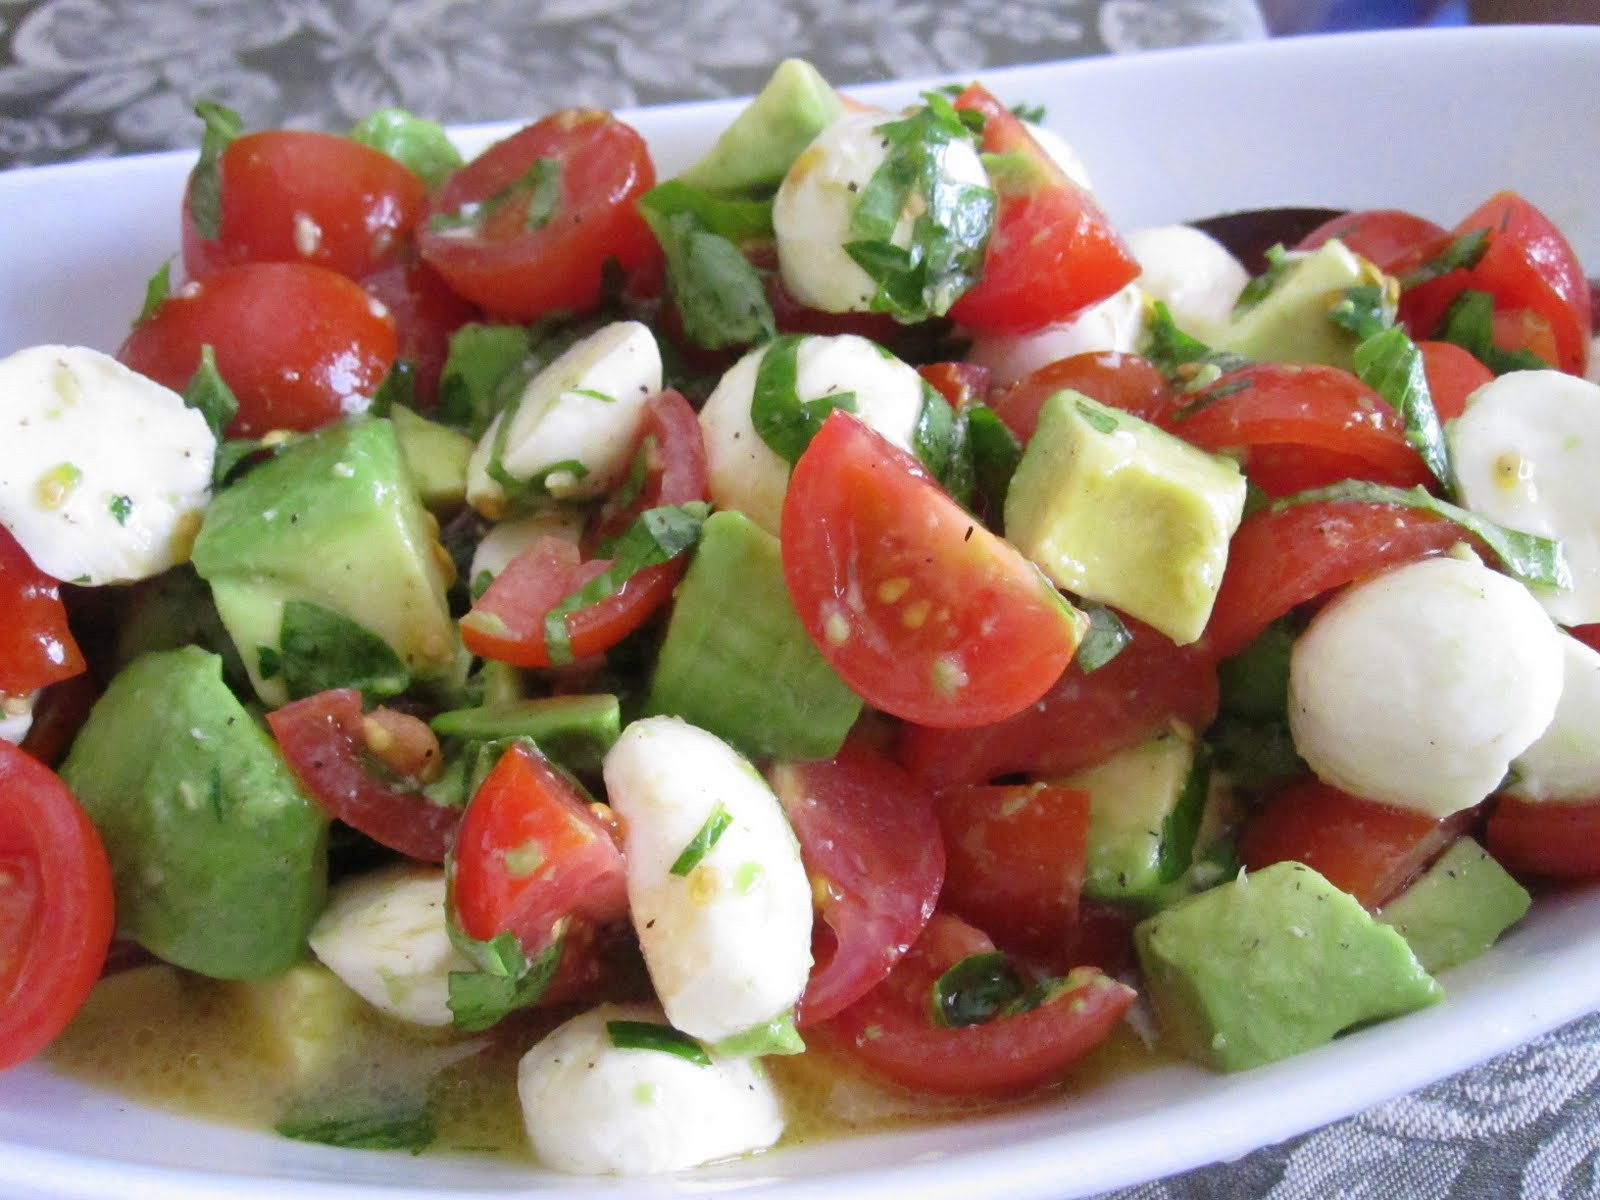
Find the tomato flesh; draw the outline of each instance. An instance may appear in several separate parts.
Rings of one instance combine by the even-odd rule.
[[[1486,847],[1492,856],[1512,874],[1528,879],[1547,881],[1572,881],[1600,878],[1600,799],[1577,803],[1533,802],[1509,796],[1497,796],[1485,830]]]
[[[1043,403],[1058,391],[1070,389],[1161,426],[1169,420],[1177,398],[1171,383],[1154,364],[1139,356],[1112,351],[1096,351],[1067,357],[1041,367],[998,393],[990,403],[1001,420],[1024,442],[1033,436]]]
[[[85,669],[85,661],[70,628],[58,581],[38,570],[8,529],[0,524],[0,696],[24,696],[51,683],[77,675]]]

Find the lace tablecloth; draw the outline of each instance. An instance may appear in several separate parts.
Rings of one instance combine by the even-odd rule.
[[[575,102],[610,107],[749,93],[761,84],[776,56],[809,57],[837,84],[980,70],[986,67],[1265,36],[1263,19],[1252,0],[619,0],[50,0],[0,2],[0,168],[197,144],[200,129],[190,110],[197,97],[216,99],[239,110],[251,128],[283,124],[339,129],[382,104],[398,104],[448,122],[519,118]],[[1596,1014],[1437,1085],[1232,1162],[1112,1193],[1115,1200],[1208,1200],[1213,1197],[1312,1200],[1335,1196],[1445,1200],[1487,1197],[1600,1197],[1600,1016]]]

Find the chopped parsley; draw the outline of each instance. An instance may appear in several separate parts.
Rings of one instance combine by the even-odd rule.
[[[732,822],[732,817],[723,804],[718,801],[700,828],[670,866],[669,873],[680,877],[689,875],[716,843]]]

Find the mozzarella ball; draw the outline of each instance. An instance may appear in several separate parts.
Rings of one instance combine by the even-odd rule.
[[[1512,762],[1512,780],[1505,789],[1509,793],[1531,801],[1585,802],[1600,797],[1600,654],[1575,638],[1563,635],[1563,681],[1561,694],[1553,719],[1538,739]]]
[[[1441,817],[1480,802],[1498,786],[1513,759],[1527,749],[1551,722],[1563,686],[1561,636],[1524,586],[1476,561],[1440,556],[1399,567],[1349,588],[1319,612],[1291,650],[1289,724],[1296,748],[1320,779],[1352,794]]]
[[[482,579],[495,577],[519,554],[541,538],[553,536],[578,544],[584,529],[585,519],[582,511],[573,507],[547,506],[525,517],[499,522],[491,527],[476,547],[471,561],[469,579],[475,588]]]
[[[785,1125],[779,1095],[757,1060],[710,1055],[710,1063],[695,1062],[663,1049],[616,1047],[607,1028],[612,1020],[661,1024],[665,1018],[655,1006],[606,1004],[568,1020],[536,1044],[522,1057],[518,1072],[518,1090],[529,1139],[540,1162],[553,1169],[578,1174],[642,1174],[672,1172],[765,1149],[780,1137]]]
[[[976,331],[965,359],[989,369],[992,387],[1007,387],[1055,361],[1082,354],[1098,352],[1133,353],[1141,344],[1146,326],[1146,300],[1136,281],[1082,312],[1071,321],[1021,333]]]
[[[1250,278],[1241,263],[1218,241],[1192,226],[1177,224],[1134,230],[1125,238],[1142,271],[1135,283],[1150,300],[1165,303],[1178,327],[1205,342],[1218,341],[1229,325],[1235,304]]]

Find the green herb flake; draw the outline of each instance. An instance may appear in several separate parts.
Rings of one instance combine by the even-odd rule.
[[[1438,339],[1451,342],[1464,348],[1497,375],[1519,370],[1549,369],[1550,364],[1527,348],[1509,351],[1496,344],[1493,335],[1494,299],[1491,293],[1468,288],[1460,293],[1447,310],[1435,335]]]
[[[559,937],[529,961],[515,935],[505,931],[485,943],[467,937],[451,924],[450,932],[453,943],[478,966],[478,970],[449,972],[447,1005],[452,1013],[454,1028],[473,1033],[490,1028],[512,1012],[533,1004],[544,994],[561,961],[565,937]]]
[[[1360,341],[1354,350],[1353,367],[1357,376],[1376,391],[1401,415],[1406,441],[1416,449],[1431,472],[1448,493],[1454,489],[1454,480],[1443,430],[1432,400],[1421,351],[1401,327],[1392,325]]]
[[[1074,403],[1077,411],[1086,424],[1102,435],[1113,435],[1121,428],[1121,422],[1115,414],[1101,407],[1080,400]]]
[[[1264,271],[1248,280],[1235,303],[1234,314],[1240,315],[1257,305],[1273,291],[1298,260],[1280,243],[1265,250],[1267,266]]]
[[[126,495],[113,495],[108,504],[108,510],[119,526],[125,526],[132,513],[133,505],[131,498]]]
[[[200,412],[214,436],[221,439],[237,413],[239,406],[236,395],[218,370],[213,347],[208,343],[201,346],[199,363],[184,390],[183,398],[186,405]]]
[[[752,423],[765,444],[792,466],[798,459],[832,410],[857,411],[854,392],[831,393],[810,401],[801,400],[797,390],[799,350],[805,335],[785,335],[774,340],[764,352],[757,369],[751,405]]]
[[[1402,288],[1408,289],[1440,277],[1458,269],[1470,269],[1478,264],[1488,247],[1490,229],[1482,228],[1456,237],[1437,254],[1419,266],[1401,275],[1398,280]]]
[[[410,1112],[374,1111],[332,1116],[292,1114],[274,1124],[275,1131],[286,1138],[348,1149],[403,1150],[419,1155],[437,1139],[437,1126],[431,1110],[424,1108]]]
[[[932,1015],[936,1024],[951,1028],[980,1024],[993,1018],[1023,993],[1025,986],[1005,953],[994,951],[969,955],[946,970],[933,984],[931,994]]]
[[[171,294],[171,269],[173,260],[169,257],[147,280],[143,302],[135,324],[142,323],[152,317]]]
[[[1151,310],[1145,356],[1168,378],[1190,390],[1207,387],[1221,375],[1250,365],[1251,360],[1235,353],[1217,350],[1182,330],[1178,325],[1165,302],[1156,301]]]
[[[614,1047],[620,1049],[646,1050],[672,1054],[700,1066],[710,1066],[712,1061],[708,1052],[697,1040],[666,1024],[632,1020],[611,1020],[606,1023],[607,1035]]]
[[[682,877],[688,876],[717,842],[732,822],[732,817],[723,804],[718,802],[694,836],[676,858],[669,868],[669,874]]]
[[[1387,288],[1378,284],[1365,284],[1346,288],[1328,313],[1329,319],[1341,327],[1349,330],[1362,339],[1371,339],[1393,328],[1396,320],[1394,296]]]
[[[226,148],[243,132],[243,121],[237,112],[214,102],[202,100],[194,106],[194,113],[202,120],[204,127],[198,160],[191,173],[187,190],[189,218],[201,238],[215,239],[220,236],[222,194],[221,190],[220,159]]]
[[[291,600],[285,603],[280,631],[281,672],[291,699],[303,698],[325,690],[352,687],[374,696],[388,696],[402,693],[410,683],[409,671],[388,642],[347,616],[307,601]]]
[[[1085,610],[1090,626],[1076,649],[1074,661],[1081,671],[1087,674],[1109,663],[1131,643],[1133,635],[1121,618],[1111,609],[1101,605],[1090,605]]]

